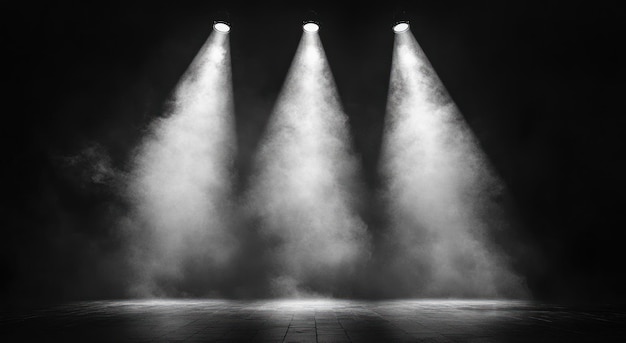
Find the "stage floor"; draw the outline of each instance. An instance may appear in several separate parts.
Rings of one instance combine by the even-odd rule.
[[[350,301],[349,300],[309,300],[236,301],[224,300],[178,300],[104,301],[82,302],[19,313],[2,314],[0,342],[254,342],[536,342],[626,342],[626,309],[613,307],[579,308],[554,306],[521,301],[440,300]]]

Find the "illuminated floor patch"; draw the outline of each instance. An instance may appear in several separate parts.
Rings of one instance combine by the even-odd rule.
[[[623,342],[626,337],[626,308],[569,308],[519,301],[441,300],[353,301],[343,300],[315,299],[307,300],[247,301],[207,300],[98,301],[74,303],[41,310],[3,315],[0,333],[0,341],[129,342],[230,342],[235,341],[260,342]]]

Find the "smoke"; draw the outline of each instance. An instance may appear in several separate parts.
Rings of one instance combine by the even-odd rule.
[[[396,290],[408,296],[445,297],[480,297],[523,296],[524,288],[515,274],[510,271],[504,256],[488,239],[491,232],[506,229],[507,221],[504,207],[499,201],[506,190],[489,165],[476,140],[410,31],[395,35],[395,41],[381,164],[381,171],[387,181],[384,196],[390,225],[385,242],[386,251],[383,273]]]
[[[349,283],[368,256],[368,237],[366,229],[358,214],[359,174],[357,160],[350,150],[350,138],[346,116],[342,110],[331,73],[318,34],[304,32],[285,83],[275,106],[271,119],[255,160],[256,169],[247,198],[248,210],[269,250],[267,260],[273,266],[269,276],[273,294],[278,296],[335,295],[349,293]]]
[[[105,225],[114,222],[121,229],[108,246],[97,250],[87,246],[101,274],[92,284],[107,282],[115,287],[126,280],[130,296],[255,297],[522,297],[525,292],[519,279],[509,268],[509,262],[491,240],[496,232],[507,232],[509,223],[502,199],[506,189],[490,167],[477,142],[410,32],[396,35],[381,168],[386,181],[382,199],[368,196],[360,180],[359,161],[352,151],[349,128],[318,33],[304,33],[254,160],[254,172],[241,199],[234,192],[235,125],[228,34],[213,32],[177,85],[166,113],[151,124],[133,155],[128,172],[117,169],[104,147],[93,143],[76,155],[62,160],[73,172],[78,188],[107,192],[112,184],[117,192],[123,187],[123,200],[107,208]],[[362,220],[364,209],[380,202],[385,206],[388,222],[373,231]],[[123,257],[115,247],[122,241],[126,249]]]
[[[207,295],[217,287],[237,247],[231,228],[235,225],[231,192],[233,175],[232,167],[235,150],[234,115],[228,35],[213,32],[177,85],[167,114],[153,123],[134,157],[131,174],[128,180],[128,193],[133,205],[133,213],[120,223],[131,242],[130,258],[137,278],[130,283],[133,295]]]
[[[73,180],[81,189],[90,189],[97,185],[108,185],[117,181],[122,173],[114,168],[110,157],[106,150],[102,145],[95,142],[91,142],[83,147],[79,153],[73,155],[54,158],[63,170],[72,176]]]

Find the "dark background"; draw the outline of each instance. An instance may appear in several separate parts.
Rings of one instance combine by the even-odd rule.
[[[300,39],[301,21],[309,8],[317,11],[321,25],[320,35],[352,130],[355,151],[361,156],[365,180],[372,191],[379,185],[377,170],[393,42],[392,23],[396,11],[404,7],[410,19],[412,31],[510,191],[523,225],[514,235],[528,247],[527,252],[509,251],[515,258],[515,269],[525,278],[534,297],[545,301],[623,303],[626,298],[624,274],[624,196],[625,192],[623,74],[624,12],[610,2],[485,1],[469,2],[435,1],[330,3],[289,2],[290,6],[260,1],[254,3],[206,1],[129,2],[117,1],[86,2],[74,1],[2,3],[3,55],[9,59],[3,64],[4,102],[2,133],[4,196],[0,267],[4,303],[23,303],[123,297],[124,271],[116,270],[116,252],[124,240],[115,232],[115,218],[126,209],[118,194],[119,176],[126,172],[130,155],[151,120],[159,116],[170,92],[209,34],[218,10],[228,10],[233,27],[230,35],[239,151],[237,162],[240,190],[244,190],[253,155]]]

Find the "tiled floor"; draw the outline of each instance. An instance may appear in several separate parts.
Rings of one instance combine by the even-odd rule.
[[[75,303],[26,313],[3,314],[0,324],[0,342],[279,342],[525,342],[626,342],[626,308],[568,308],[517,301],[430,301],[411,300],[381,301],[313,300],[240,301],[216,300],[160,300],[156,301],[104,301]]]

